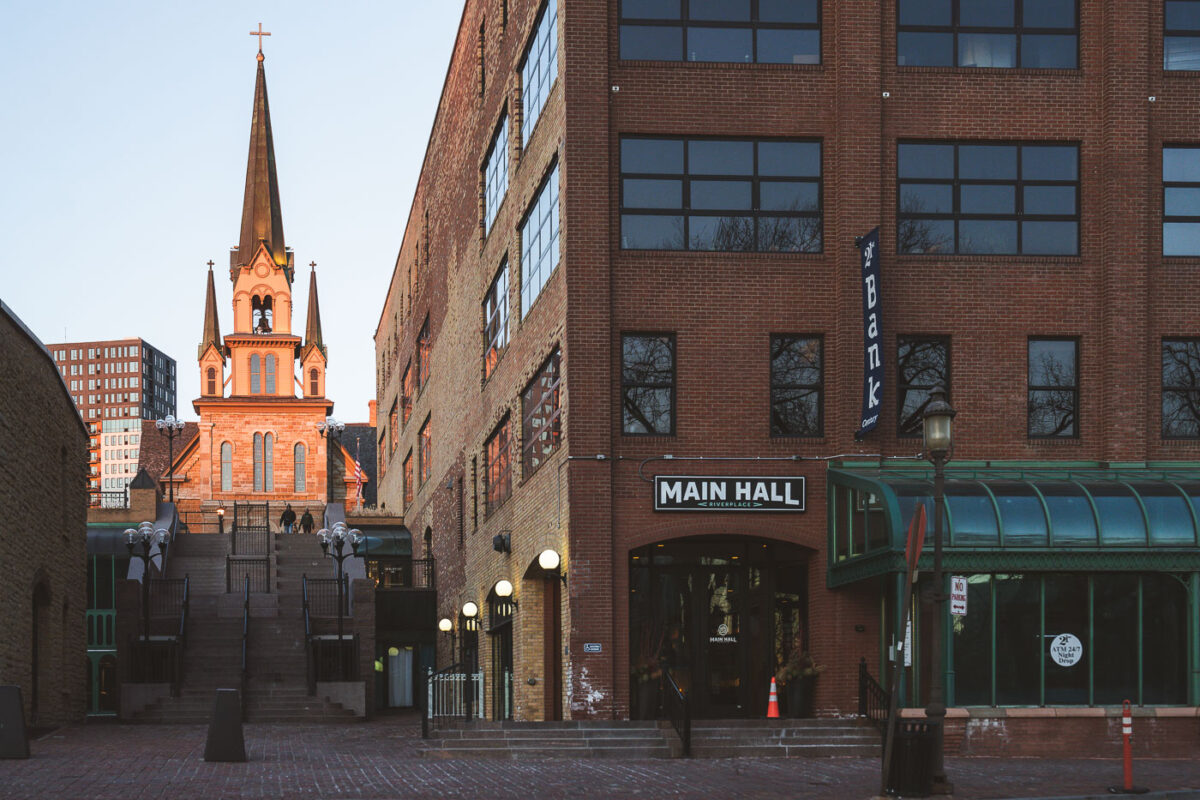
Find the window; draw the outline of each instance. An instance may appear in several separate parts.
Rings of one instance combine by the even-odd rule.
[[[275,366],[276,360],[274,354],[268,354],[265,359],[265,375],[266,393],[270,395],[275,395]]]
[[[413,384],[413,375],[410,362],[405,368],[402,378],[401,387],[401,405],[402,423],[406,424],[411,416],[412,406],[412,401],[415,388]]]
[[[420,475],[420,484],[423,485],[429,478],[431,474],[431,418],[427,417],[419,432],[419,462],[418,467]]]
[[[623,433],[637,435],[674,434],[675,338],[673,334],[628,334],[622,336],[622,417]]]
[[[1200,256],[1200,147],[1163,147],[1163,256]]]
[[[296,443],[294,447],[294,491],[300,493],[306,491],[306,449],[304,443]]]
[[[1079,214],[1078,146],[1057,144],[925,143],[899,143],[898,148],[898,215],[897,250],[902,253],[948,254],[953,253],[984,253],[1038,255],[1078,255]]]
[[[211,367],[207,369],[207,375],[206,394],[212,396],[216,394],[216,369]]]
[[[1166,0],[1165,5],[1164,28],[1164,60],[1163,69],[1168,70],[1200,70],[1200,0]]]
[[[221,446],[221,471],[220,475],[221,485],[221,490],[227,492],[232,491],[232,446],[230,442],[224,442]]]
[[[950,382],[949,365],[949,338],[943,337],[899,336],[897,354],[898,380],[898,412],[897,435],[901,437],[917,437],[923,434],[923,414],[931,398],[931,390],[938,385],[943,385],[949,391]]]
[[[485,159],[484,170],[484,231],[485,235],[489,232],[495,219],[497,211],[505,196],[508,186],[508,123],[506,114],[502,116]]]
[[[389,461],[389,456],[386,449],[387,433],[386,426],[380,433],[377,450],[378,458],[378,476],[381,481],[386,474]]]
[[[261,392],[261,374],[260,357],[257,353],[250,356],[250,374],[251,386],[250,388],[251,394],[257,394]]]
[[[485,378],[490,377],[507,343],[509,271],[506,259],[489,289],[483,304],[483,308],[485,355],[484,360]]]
[[[428,315],[418,335],[417,344],[417,389],[423,389],[428,382],[430,371],[431,341]]]
[[[310,369],[310,396],[319,396],[319,371],[315,368]]]
[[[511,447],[509,418],[505,418],[485,443],[484,462],[485,502],[485,516],[489,515],[501,506],[511,494]]]
[[[413,502],[414,495],[413,454],[411,450],[406,455],[403,462],[402,476],[403,480],[404,503],[406,508]]]
[[[1078,20],[1075,0],[898,0],[897,64],[901,66],[949,66],[991,68],[1045,68],[1076,69],[1078,64]]]
[[[559,178],[558,167],[556,163],[540,190],[534,204],[521,226],[522,250],[522,319],[526,316],[559,262]]]
[[[771,337],[770,361],[771,367],[771,436],[823,436],[823,343],[821,336],[776,335]]]
[[[1078,389],[1077,362],[1078,341],[1072,339],[1031,339],[1028,344],[1028,435],[1032,438],[1077,438]]]
[[[259,492],[263,491],[263,436],[259,433],[255,433],[253,439],[253,490]]]
[[[534,27],[534,33],[527,53],[520,67],[523,99],[522,146],[527,144],[557,76],[557,54],[558,46],[557,23],[557,0],[548,0]]]
[[[821,142],[815,141],[679,139],[656,139],[625,137],[621,141],[621,248],[626,249],[791,252],[819,252],[822,248],[821,192]]]
[[[820,20],[818,0],[733,0],[729,3],[705,0],[621,0],[620,55],[622,59],[707,62],[820,64]]]
[[[265,442],[264,449],[264,491],[269,492],[273,492],[273,453],[274,435],[271,433],[267,433],[264,438]]]
[[[560,403],[560,354],[557,350],[545,361],[534,378],[524,390],[522,399],[523,437],[523,475],[527,478],[540,467],[558,446],[561,440]]]
[[[389,423],[391,430],[391,434],[388,451],[389,455],[394,454],[398,444],[398,404],[394,401],[389,414]]]
[[[1186,339],[1164,339],[1162,344],[1162,438],[1175,439],[1200,439],[1200,339],[1190,338]]]

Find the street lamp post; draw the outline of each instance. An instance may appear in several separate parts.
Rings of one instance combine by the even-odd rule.
[[[317,429],[321,436],[326,439],[327,461],[327,488],[328,502],[332,503],[334,499],[333,482],[333,445],[340,437],[345,428],[345,424],[328,415],[323,422],[317,423]]]
[[[343,561],[352,555],[357,555],[358,549],[363,540],[360,530],[347,528],[344,522],[336,521],[331,529],[320,529],[317,534],[324,554],[329,556],[331,544],[333,549],[332,557],[337,561],[338,610],[337,626],[339,675],[344,679],[344,666],[345,662],[343,651],[344,609],[345,605],[343,573]],[[344,547],[347,542],[351,544],[352,553],[344,553]]]
[[[169,532],[164,529],[155,529],[151,522],[142,522],[137,529],[130,528],[125,531],[126,543],[130,556],[141,559],[144,565],[142,579],[142,603],[144,640],[148,643],[150,639],[150,608],[149,603],[150,555],[151,547],[156,543],[164,555],[162,563],[165,568],[165,551],[170,538]]]
[[[932,579],[933,625],[930,653],[931,659],[929,700],[925,710],[927,719],[934,727],[934,740],[932,774],[933,789],[936,794],[950,794],[954,788],[946,776],[944,764],[944,724],[946,712],[944,686],[943,646],[945,601],[943,566],[943,529],[942,520],[945,486],[944,467],[953,454],[953,438],[952,423],[956,413],[946,400],[946,388],[939,384],[931,392],[931,399],[923,414],[924,455],[934,465],[934,559]]]
[[[442,633],[447,634],[451,637],[450,658],[453,663],[457,645],[453,621],[447,617],[443,617],[438,624],[438,628]]]
[[[167,436],[169,445],[168,481],[169,493],[169,502],[173,503],[173,439],[182,432],[185,424],[182,419],[177,419],[172,415],[168,415],[164,418],[156,420],[155,425],[161,435]]]
[[[475,691],[475,677],[478,644],[477,639],[477,633],[479,626],[479,607],[474,601],[466,601],[461,608],[461,623],[462,635],[460,640],[462,649],[461,660],[464,676],[464,689],[465,715],[468,720],[473,718],[472,708]]]

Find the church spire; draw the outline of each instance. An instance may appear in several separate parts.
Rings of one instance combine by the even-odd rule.
[[[317,287],[317,280],[315,274],[316,262],[309,264],[312,268],[310,275],[310,284],[308,296],[308,305],[304,347],[306,349],[314,345],[325,355],[326,351],[322,335]]]
[[[236,280],[236,268],[250,263],[257,252],[260,242],[265,244],[275,263],[286,269],[290,283],[291,270],[285,245],[263,60],[261,49],[257,56],[258,61],[243,209],[239,243],[231,277]]]
[[[210,259],[208,263],[209,268],[207,284],[207,290],[204,315],[204,325],[202,342],[199,346],[198,356],[202,357],[210,344],[220,352],[222,348],[215,292],[213,269],[213,263]]]

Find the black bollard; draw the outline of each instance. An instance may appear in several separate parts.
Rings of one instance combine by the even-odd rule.
[[[204,755],[204,760],[208,762],[247,762],[242,725],[242,714],[240,692],[235,689],[217,689],[213,709]]]
[[[25,759],[30,757],[28,739],[23,714],[23,704],[20,686],[5,685],[0,687],[0,759]]]

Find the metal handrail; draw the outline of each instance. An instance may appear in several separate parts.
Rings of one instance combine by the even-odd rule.
[[[185,574],[183,586],[183,595],[178,632],[178,638],[182,647],[186,648],[186,635],[188,616],[190,603],[189,596],[190,575]]]
[[[862,657],[859,664],[859,702],[858,715],[865,717],[877,727],[882,735],[886,734],[891,695],[868,673],[866,658]]]
[[[308,589],[308,580],[306,574],[302,574],[302,611],[304,624],[306,675],[306,684],[309,695],[315,695],[315,678],[313,668],[312,636]]]
[[[426,667],[426,696],[422,716],[422,739],[429,739],[431,717],[435,706],[434,694],[435,688],[435,678],[443,677],[461,672],[463,668],[462,663],[455,663],[436,671]]]
[[[248,575],[245,577],[244,590],[241,668],[241,689],[243,716],[245,707],[245,696],[247,677],[248,634],[250,610],[250,579]]]
[[[664,708],[672,724],[682,743],[684,757],[690,756],[691,744],[691,716],[690,699],[680,688],[668,670],[662,668]]]

